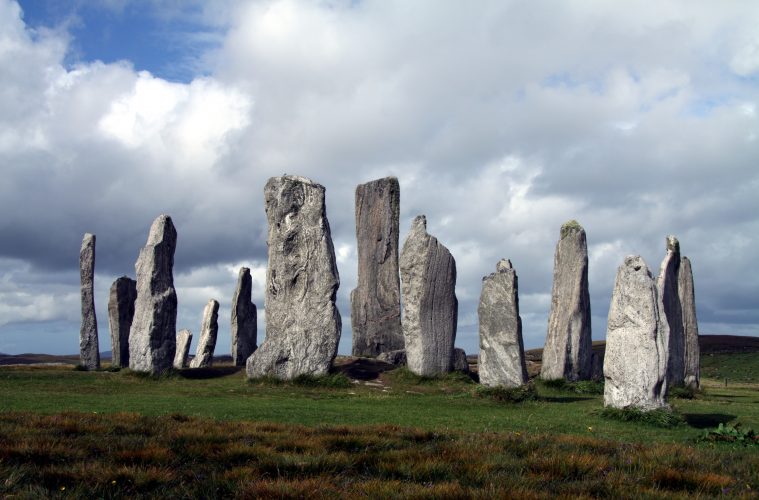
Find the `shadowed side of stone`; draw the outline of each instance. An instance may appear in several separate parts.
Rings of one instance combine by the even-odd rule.
[[[325,187],[305,178],[290,175],[270,179],[265,186],[264,195],[267,219],[269,256],[265,296],[266,338],[246,362],[247,377],[255,378],[268,375],[283,379],[291,379],[301,375],[320,375],[327,374],[336,355],[341,331],[341,319],[335,302],[339,278],[325,203]]]
[[[176,348],[175,357],[173,363],[173,367],[176,369],[188,368],[188,359],[192,338],[193,336],[190,330],[184,329],[177,333],[176,342]]]
[[[561,236],[555,251],[551,308],[540,376],[544,379],[588,380],[591,376],[591,354],[592,348],[590,302],[588,282],[588,256],[585,230],[575,221],[569,221],[563,225],[560,232]]]
[[[417,375],[430,376],[446,373],[452,371],[453,352],[456,333],[458,305],[455,293],[456,275],[455,261],[446,247],[439,243],[437,239],[426,232],[426,216],[420,215],[414,219],[411,230],[404,244],[400,260],[400,268],[403,303],[403,319],[402,323],[408,368]]]
[[[478,310],[479,324],[480,352],[478,368],[480,383],[487,386],[516,387],[525,384],[528,380],[522,334],[522,325],[519,313],[518,290],[518,279],[510,260],[503,259],[496,265],[496,272],[484,277]]]
[[[609,312],[603,372],[605,377],[604,392],[604,405],[616,408],[635,407],[646,411],[666,407],[667,381],[667,356],[666,345],[669,332],[667,321],[660,312],[662,305],[655,281],[641,256],[628,256],[618,269]]]
[[[670,235],[666,238],[667,246],[666,255],[661,265],[657,282],[658,292],[664,307],[661,312],[669,327],[669,334],[666,340],[666,347],[668,354],[668,382],[670,386],[683,385],[685,367],[684,363],[685,343],[683,328],[683,315],[678,287],[679,275],[681,260],[679,242],[675,237]]]
[[[137,298],[135,302],[135,311],[129,338],[130,355],[129,364],[131,370],[156,374],[164,372],[172,368],[176,346],[176,332],[177,298],[173,280],[174,255],[177,241],[177,233],[169,215],[161,215],[152,223],[146,246],[141,249],[136,265]]]
[[[126,276],[122,276],[114,281],[110,289],[108,306],[109,322],[112,350],[112,367],[129,367],[129,333],[133,320],[137,293],[136,286],[136,281]]]
[[[96,236],[87,232],[83,238],[80,254],[81,310],[80,345],[80,365],[88,369],[100,369],[100,361],[97,322],[94,301],[94,277]]]
[[[698,325],[696,313],[695,295],[691,262],[687,257],[682,257],[678,275],[678,289],[682,311],[684,338],[684,383],[688,388],[698,389],[700,385],[700,350],[698,334]]]
[[[239,272],[237,285],[232,300],[231,323],[231,350],[233,365],[238,366],[244,366],[248,358],[255,350],[257,346],[257,308],[252,302],[252,280],[249,267],[242,267]]]
[[[190,368],[206,368],[211,366],[213,362],[213,356],[216,344],[218,331],[218,316],[219,302],[212,298],[207,304],[204,309],[201,327],[201,332],[196,351],[196,354],[190,364]]]
[[[358,269],[358,284],[351,294],[352,355],[372,357],[384,352],[403,349],[404,345],[400,316],[400,289],[398,256],[400,188],[396,177],[388,177],[359,185],[356,190],[355,198]]]

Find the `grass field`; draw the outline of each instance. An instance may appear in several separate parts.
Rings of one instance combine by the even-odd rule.
[[[610,419],[600,414],[603,396],[537,383],[537,400],[506,404],[481,396],[478,386],[461,373],[437,380],[420,379],[403,370],[387,371],[354,383],[339,374],[319,383],[289,384],[245,381],[244,373],[231,367],[188,371],[158,380],[124,371],[79,372],[68,366],[0,367],[0,479],[0,497],[12,494],[117,497],[141,494],[198,497],[322,494],[326,496],[484,496],[621,495],[682,494],[711,496],[724,493],[750,495],[759,487],[759,445],[700,441],[705,430],[729,423],[759,429],[759,385],[708,380],[704,392],[691,399],[674,399],[670,402],[684,422],[670,427]]]

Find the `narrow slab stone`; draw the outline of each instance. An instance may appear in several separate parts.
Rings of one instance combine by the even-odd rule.
[[[618,270],[609,311],[603,372],[605,377],[604,392],[604,405],[617,408],[635,407],[645,411],[667,407],[666,396],[668,387],[667,376],[667,354],[666,347],[669,330],[667,322],[660,311],[663,307],[655,281],[641,256],[627,256]]]
[[[145,247],[141,251],[135,266],[136,271],[137,295],[133,322],[130,330],[129,343],[130,350],[129,365],[132,370],[157,374],[172,369],[176,346],[176,330],[177,298],[173,280],[173,267],[177,236],[172,220],[168,215],[160,215],[152,224]]]
[[[336,354],[341,332],[341,318],[334,300],[340,283],[325,203],[325,188],[306,178],[288,175],[269,179],[265,187],[264,196],[268,226],[268,263],[265,302],[266,324],[266,339],[246,361],[247,376],[253,378],[269,375],[282,379],[291,379],[303,374],[320,375],[328,373]]]
[[[460,371],[465,373],[469,373],[470,371],[466,353],[464,349],[458,348],[454,348],[453,353],[453,358],[452,363],[454,371]]]
[[[94,301],[94,277],[96,236],[87,232],[83,238],[80,253],[81,313],[80,342],[80,365],[91,370],[100,368],[100,361],[97,322]]]
[[[136,295],[136,281],[126,276],[122,276],[114,281],[110,289],[108,306],[109,322],[112,350],[112,367],[129,367],[129,334],[134,315]]]
[[[572,381],[591,379],[591,353],[592,349],[590,300],[588,282],[588,256],[585,230],[573,219],[561,227],[560,238],[555,250],[551,307],[540,375],[543,379],[564,379]]]
[[[217,339],[218,329],[218,316],[219,302],[211,298],[205,307],[201,327],[201,332],[196,351],[196,355],[190,363],[190,368],[204,368],[212,366],[213,362],[213,356]]]
[[[176,369],[188,368],[188,360],[191,343],[193,337],[191,331],[187,329],[184,329],[177,333],[176,342],[176,351],[173,366]]]
[[[420,214],[414,220],[409,234],[404,244],[400,260],[400,268],[403,303],[403,331],[408,367],[413,373],[423,376],[433,376],[450,372],[452,368],[453,353],[457,324],[458,302],[455,294],[456,274],[455,261],[448,249],[426,231],[426,216]]]
[[[235,366],[244,366],[248,358],[255,350],[257,346],[257,309],[251,300],[252,294],[252,280],[249,267],[242,267],[239,272],[237,285],[232,300],[231,323],[231,346],[232,360]]]
[[[518,278],[511,262],[503,258],[496,266],[496,272],[484,277],[478,310],[480,349],[478,367],[480,383],[487,386],[517,387],[527,383],[528,379],[522,334],[522,323],[519,313]]]
[[[657,282],[658,292],[663,304],[662,314],[668,323],[669,333],[666,344],[668,355],[668,382],[670,387],[683,385],[685,368],[684,360],[685,344],[683,325],[683,315],[678,287],[678,277],[681,260],[679,242],[675,237],[670,235],[666,237],[667,249],[666,255],[661,265]]]
[[[356,229],[358,264],[358,286],[351,293],[352,355],[373,357],[383,352],[402,349],[404,345],[401,323],[399,267],[398,258],[400,190],[398,180],[393,176],[358,185],[355,193]]]
[[[591,380],[598,381],[604,381],[603,371],[604,357],[604,351],[600,352],[593,352],[591,358]]]
[[[682,257],[678,277],[678,289],[683,317],[684,343],[684,383],[688,388],[696,389],[700,388],[700,352],[698,326],[696,312],[695,297],[691,261],[686,257]]]

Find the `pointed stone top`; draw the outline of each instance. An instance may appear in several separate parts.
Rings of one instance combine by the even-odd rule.
[[[497,263],[496,270],[499,272],[504,272],[509,270],[513,270],[513,266],[510,260],[508,259],[502,259]]]
[[[566,222],[561,226],[560,234],[561,240],[567,236],[572,233],[579,232],[584,232],[584,228],[575,220],[573,219]]]
[[[250,268],[243,266],[242,266],[239,271],[238,275],[241,276],[248,274],[250,274]]]
[[[680,247],[678,239],[673,235],[668,235],[666,238],[666,247],[668,252],[670,251],[674,252],[678,254],[680,253]]]
[[[149,245],[155,245],[166,239],[168,235],[171,240],[176,240],[176,230],[173,224],[173,222],[170,216],[166,214],[160,214],[154,221],[151,226],[147,243]]]
[[[625,257],[623,265],[627,267],[632,269],[637,272],[641,272],[647,274],[651,276],[650,270],[644,260],[640,255],[630,255]]]
[[[419,215],[414,218],[414,219],[412,223],[412,227],[411,229],[412,231],[416,231],[420,228],[426,232],[427,228],[427,224],[426,217],[425,215]]]
[[[317,187],[323,188],[323,186],[306,177],[295,175],[283,174],[279,179],[293,182],[297,182],[310,185]],[[276,179],[274,176],[273,178],[269,180]]]
[[[96,236],[93,234],[89,233],[85,233],[82,242],[82,249],[90,245],[94,245],[95,244]]]

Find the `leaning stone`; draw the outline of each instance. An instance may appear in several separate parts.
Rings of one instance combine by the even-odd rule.
[[[252,280],[249,267],[242,267],[239,272],[237,286],[232,299],[231,324],[231,347],[232,359],[234,366],[244,366],[248,358],[255,350],[257,346],[257,308],[251,301],[252,291]]]
[[[666,396],[668,387],[667,376],[667,356],[666,347],[669,331],[667,322],[660,311],[663,307],[654,279],[641,256],[628,256],[618,270],[609,311],[603,372],[605,377],[604,392],[604,405],[616,408],[634,407],[645,411],[667,407]]]
[[[453,358],[452,363],[454,371],[460,371],[465,373],[469,373],[470,371],[466,353],[463,349],[459,348],[454,348],[453,353]]]
[[[110,289],[108,307],[110,332],[112,349],[112,367],[129,367],[129,333],[134,315],[136,295],[136,281],[126,276],[122,276],[114,281]]]
[[[397,366],[404,366],[407,364],[406,351],[402,349],[398,350],[384,352],[378,355],[377,360],[381,361]]]
[[[662,319],[666,319],[669,329],[669,336],[666,342],[666,346],[668,354],[668,383],[670,387],[682,385],[684,381],[684,375],[685,367],[684,360],[685,342],[683,328],[683,315],[678,287],[678,277],[681,260],[679,242],[675,237],[670,235],[666,238],[667,246],[667,253],[662,263],[657,281],[658,292],[663,304]]]
[[[696,313],[695,297],[691,261],[686,257],[682,257],[678,277],[678,289],[682,310],[684,337],[684,382],[687,387],[694,389],[698,389],[700,385],[700,350],[698,332],[698,323]]]
[[[591,353],[592,347],[590,302],[588,282],[588,256],[585,230],[574,219],[561,226],[560,238],[555,251],[551,308],[540,376],[544,379],[588,380],[591,375]]]
[[[426,232],[426,216],[420,215],[414,219],[411,230],[404,244],[400,260],[400,270],[402,285],[403,307],[403,330],[408,367],[414,373],[421,376],[433,376],[451,372],[453,352],[456,333],[458,305],[455,293],[456,275],[455,261],[447,248],[439,243],[437,239]]]
[[[253,378],[269,375],[282,379],[291,379],[301,375],[322,375],[328,372],[336,355],[341,332],[341,318],[335,303],[339,282],[339,277],[325,204],[325,187],[305,178],[294,176],[283,176],[269,179],[264,190],[264,195],[267,219],[269,256],[265,297],[266,339],[248,359],[246,365],[247,376]]]
[[[358,285],[351,294],[352,355],[373,357],[383,352],[402,349],[404,345],[400,316],[400,289],[398,255],[400,190],[398,180],[393,176],[358,185],[355,193],[356,229],[358,264]]]
[[[192,338],[192,334],[190,330],[184,329],[177,333],[176,342],[176,351],[173,366],[176,369],[188,368],[188,359]]]
[[[173,280],[173,267],[177,236],[172,220],[168,215],[161,215],[152,224],[145,247],[141,251],[135,266],[137,279],[137,295],[134,318],[130,331],[129,342],[130,351],[129,364],[131,370],[156,374],[172,369],[176,346],[176,330],[177,298]]]
[[[87,232],[83,239],[80,251],[81,313],[80,342],[80,365],[91,370],[100,369],[100,361],[97,322],[94,301],[94,282],[95,250],[96,236]]]
[[[213,356],[217,339],[218,329],[218,316],[219,302],[213,299],[211,299],[204,308],[203,319],[202,318],[201,332],[196,351],[196,355],[190,363],[190,368],[204,368],[212,366],[213,362]]]
[[[486,386],[518,387],[528,382],[522,334],[522,323],[519,313],[518,278],[510,260],[503,259],[496,265],[496,272],[483,278],[482,289],[478,308],[480,349],[478,367],[480,383]]]

